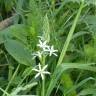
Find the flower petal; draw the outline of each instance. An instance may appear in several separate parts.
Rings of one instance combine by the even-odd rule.
[[[41,68],[40,62],[38,66],[39,66],[39,71],[43,70]]]
[[[43,81],[44,79],[44,74],[41,73],[41,77]]]
[[[51,73],[47,71],[44,71],[43,74],[49,74],[50,76]]]
[[[40,73],[37,73],[35,76],[35,78],[39,77]]]
[[[43,71],[49,66],[47,65],[45,65],[42,70]]]
[[[38,72],[40,71],[38,70],[34,68],[34,69],[31,70]]]

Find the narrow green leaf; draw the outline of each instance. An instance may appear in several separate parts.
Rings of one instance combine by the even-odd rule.
[[[52,76],[51,78],[52,78],[49,85],[46,95],[46,96],[50,96],[51,93],[57,82],[60,78],[60,77],[65,70],[66,72],[66,70],[75,68],[79,69],[86,70],[94,72],[96,72],[96,67],[92,66],[94,67],[90,66],[94,64],[82,64],[68,63],[64,63],[59,65],[58,65],[56,69],[55,70],[55,71]],[[67,81],[66,80],[66,82],[67,82]]]
[[[61,53],[58,61],[57,65],[61,64],[64,57],[68,48],[70,42],[72,38],[74,31],[76,27],[76,25],[77,23],[82,10],[83,9],[84,1],[82,1],[82,3],[79,9],[74,21],[72,26],[70,30],[67,38],[64,45]]]
[[[94,95],[92,94],[96,94],[96,89],[92,88],[88,88],[83,90],[77,95],[79,96],[83,96],[92,95],[92,96]],[[95,95],[95,96],[96,96],[96,95]]]

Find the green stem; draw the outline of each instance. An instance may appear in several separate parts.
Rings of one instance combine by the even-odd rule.
[[[42,92],[41,96],[45,96],[45,76],[43,81],[42,79]]]
[[[42,91],[41,96],[45,96],[45,75],[44,78],[42,81]],[[45,64],[45,60],[46,56],[42,56],[42,62],[41,62],[44,67]]]
[[[0,90],[8,96],[10,96],[10,94],[8,94],[5,90],[4,91],[1,87]]]

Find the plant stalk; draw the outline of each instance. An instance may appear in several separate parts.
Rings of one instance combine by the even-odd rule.
[[[42,80],[42,91],[41,96],[45,96],[45,77],[44,75],[44,80]]]
[[[45,75],[44,78],[42,81],[42,89],[41,96],[45,96]],[[45,64],[45,58],[47,57],[43,56],[42,57],[42,62],[41,62],[44,67]]]

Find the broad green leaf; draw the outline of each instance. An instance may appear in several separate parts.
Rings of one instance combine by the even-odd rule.
[[[13,25],[1,31],[0,32],[0,40],[2,40],[3,42],[3,44],[6,39],[4,38],[15,38],[23,42],[24,43],[25,43],[27,38],[28,32],[28,27],[24,26],[26,25],[20,24],[17,24]],[[0,42],[1,42],[2,41],[0,41]]]
[[[26,48],[23,44],[16,40],[8,39],[7,40],[4,45],[5,45],[5,47],[8,52],[12,57],[13,55],[13,58],[17,60],[19,63],[27,65],[31,65],[31,54]]]
[[[12,38],[12,35],[10,33],[10,27],[5,29],[1,31],[0,32],[0,44],[4,43],[6,40],[5,38],[8,37],[8,38]]]
[[[28,27],[24,25],[20,24],[16,24],[12,26],[11,26],[9,30],[12,36],[21,41],[24,43],[25,43],[27,38],[28,32]]]
[[[0,31],[0,44],[4,43],[4,42],[3,36]]]

